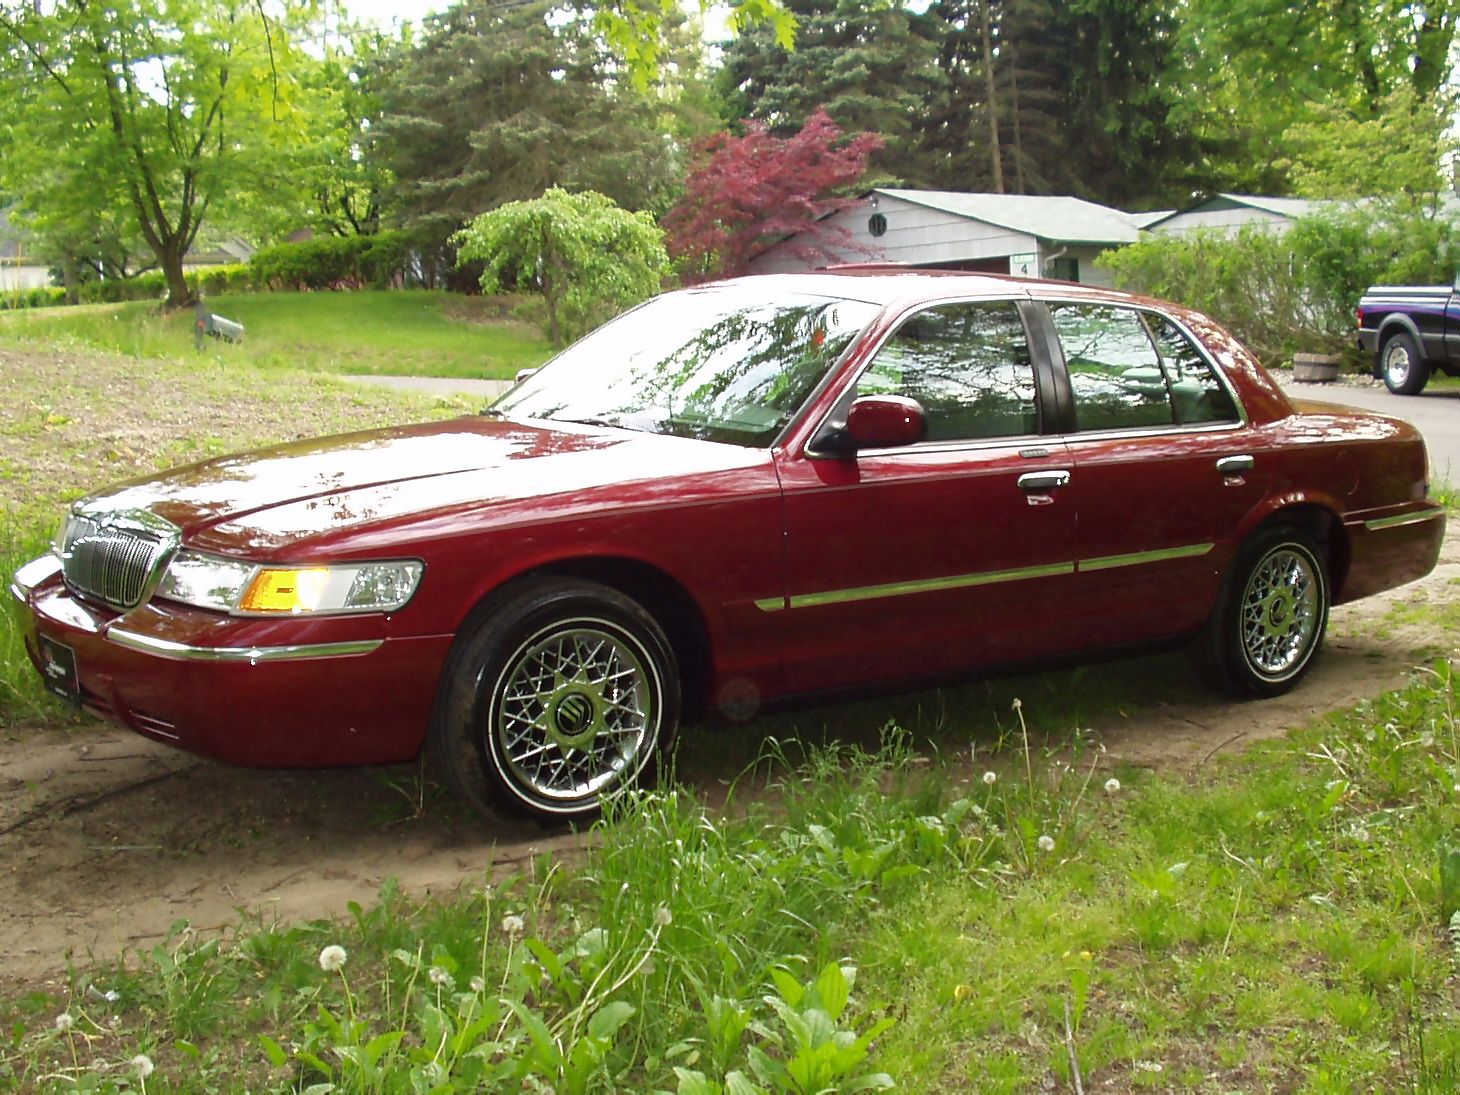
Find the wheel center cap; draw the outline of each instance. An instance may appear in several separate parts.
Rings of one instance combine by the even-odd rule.
[[[573,691],[562,697],[557,704],[552,715],[552,725],[560,741],[571,746],[581,745],[592,739],[595,733],[594,727],[595,707],[590,697],[581,692]]]

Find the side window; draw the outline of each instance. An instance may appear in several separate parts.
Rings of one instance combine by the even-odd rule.
[[[1233,398],[1215,374],[1212,366],[1198,350],[1189,337],[1169,319],[1161,315],[1148,314],[1147,318],[1159,349],[1168,378],[1177,422],[1183,424],[1239,421],[1240,417]]]
[[[1170,397],[1159,357],[1138,313],[1130,309],[1081,304],[1052,304],[1051,316],[1063,348],[1075,404],[1077,430],[1083,431],[1173,424],[1174,419]]]
[[[1014,302],[971,302],[932,307],[907,319],[880,350],[858,382],[857,395],[894,394],[915,398],[926,410],[929,441],[1007,437],[1038,433],[1035,377],[1023,324]]]

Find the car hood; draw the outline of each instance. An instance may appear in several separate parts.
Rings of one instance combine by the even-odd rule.
[[[129,482],[87,498],[77,506],[89,512],[147,509],[175,524],[192,546],[228,552],[276,550],[286,545],[418,515],[532,497],[573,496],[609,484],[694,475],[765,462],[765,452],[702,441],[570,424],[508,421],[481,416],[308,440],[215,459]]]

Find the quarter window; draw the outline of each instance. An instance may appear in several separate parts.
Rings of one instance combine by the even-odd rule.
[[[940,441],[1006,437],[1038,433],[1039,429],[1034,371],[1023,323],[1013,301],[950,304],[927,309],[907,319],[883,346],[858,382],[857,395],[893,394],[911,397],[923,406],[927,419],[927,440]]]

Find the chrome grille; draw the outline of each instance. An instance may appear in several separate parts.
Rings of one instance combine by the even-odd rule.
[[[178,529],[147,511],[125,511],[111,514],[77,514],[70,517],[62,538],[61,559],[64,577],[71,588],[82,595],[120,609],[129,609],[139,604],[153,589],[167,559],[178,544]]]

